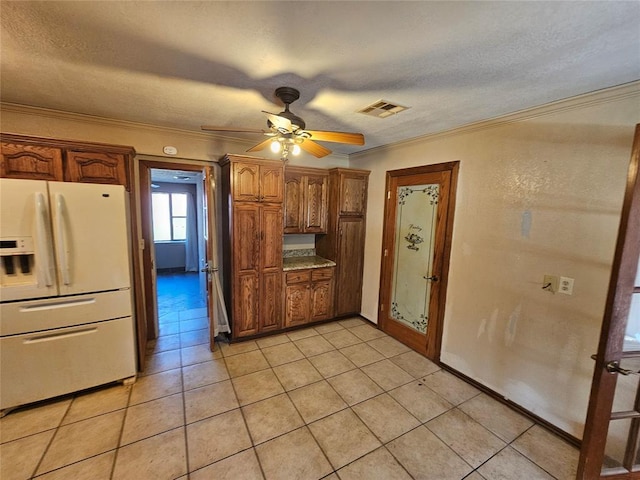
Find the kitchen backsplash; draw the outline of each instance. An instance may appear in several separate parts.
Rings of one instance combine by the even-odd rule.
[[[316,252],[315,248],[309,248],[307,249],[299,249],[283,250],[283,258],[300,257],[311,256],[315,256]]]
[[[290,250],[311,249],[315,249],[315,235],[311,234],[284,234],[283,237],[283,250]]]

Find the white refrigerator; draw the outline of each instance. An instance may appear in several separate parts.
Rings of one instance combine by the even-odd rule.
[[[130,252],[128,237],[126,192],[122,186],[0,178],[0,416],[18,406],[116,381],[135,380],[136,366],[131,286]]]

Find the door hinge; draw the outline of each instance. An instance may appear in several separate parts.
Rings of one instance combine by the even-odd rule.
[[[384,310],[384,304],[381,304],[380,307],[380,311],[383,312]]]
[[[384,257],[387,257],[388,255],[388,249],[385,248],[384,251]]]
[[[389,190],[387,193],[387,200],[390,200],[391,193]]]

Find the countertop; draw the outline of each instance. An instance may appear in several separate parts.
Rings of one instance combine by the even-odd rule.
[[[335,262],[316,255],[311,256],[303,256],[287,257],[283,258],[283,271],[288,271],[304,269],[330,267],[337,265]]]

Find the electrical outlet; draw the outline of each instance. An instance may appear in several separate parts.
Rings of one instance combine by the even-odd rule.
[[[564,277],[560,276],[559,289],[559,293],[562,293],[568,295],[572,295],[574,283],[574,278]]]
[[[549,275],[544,275],[543,280],[543,284],[542,289],[548,291],[552,293],[554,293],[558,291],[559,281],[557,276]]]

